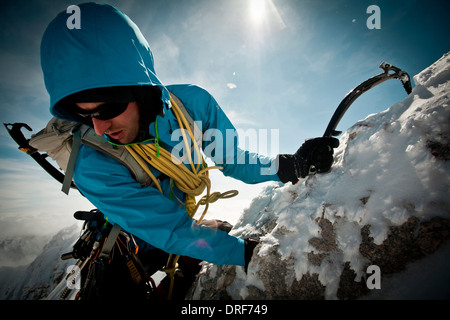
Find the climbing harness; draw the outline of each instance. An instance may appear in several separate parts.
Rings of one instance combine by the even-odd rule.
[[[89,300],[104,299],[106,295],[113,294],[104,289],[106,281],[118,283],[123,287],[128,288],[133,291],[126,294],[138,299],[157,299],[155,282],[146,272],[137,255],[139,248],[133,236],[124,232],[117,224],[111,225],[99,210],[95,209],[90,211],[76,211],[74,217],[79,220],[84,220],[83,233],[73,246],[73,251],[62,255],[61,260],[73,258],[78,259],[75,265],[65,279],[68,284],[60,296],[60,300],[66,300],[74,289],[78,290],[75,296],[75,300]],[[120,268],[123,272],[113,272],[114,268]],[[78,281],[80,284],[78,289],[74,286]]]

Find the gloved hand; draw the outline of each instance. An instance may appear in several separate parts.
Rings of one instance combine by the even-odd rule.
[[[203,220],[198,224],[203,225],[209,227],[216,228],[220,230],[224,231],[228,233],[230,232],[233,226],[229,223],[226,221],[224,221],[216,219],[212,219],[210,220]]]
[[[280,154],[278,157],[278,176],[283,183],[286,183],[290,181],[294,184],[298,183],[298,178],[304,178],[309,174],[311,169],[315,172],[320,173],[325,173],[329,171],[333,162],[333,149],[339,147],[339,140],[332,137],[320,137],[306,140],[294,155],[286,154]]]
[[[259,244],[259,238],[254,237],[244,238],[245,252],[245,272],[247,273],[249,263],[250,263],[255,247]]]

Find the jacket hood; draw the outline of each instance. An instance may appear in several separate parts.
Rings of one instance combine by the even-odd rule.
[[[89,89],[110,87],[143,86],[155,86],[160,89],[163,106],[167,106],[170,99],[169,93],[155,74],[153,56],[149,46],[139,29],[129,17],[114,7],[109,5],[91,3],[79,4],[80,29],[69,29],[68,25],[73,13],[61,12],[49,25],[44,33],[41,44],[41,64],[46,88],[50,96],[50,112],[55,116],[62,119],[77,121],[71,114],[64,109],[61,100],[75,93]]]

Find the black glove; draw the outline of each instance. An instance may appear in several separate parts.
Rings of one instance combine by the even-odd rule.
[[[245,272],[247,273],[249,263],[250,263],[255,247],[259,244],[259,238],[251,237],[253,238],[246,238],[244,239],[245,249]]]
[[[278,157],[278,176],[283,183],[291,182],[295,185],[298,181],[298,178],[304,178],[309,174],[311,169],[318,173],[325,173],[329,171],[333,162],[333,149],[339,146],[339,140],[332,137],[319,137],[321,138],[307,139],[294,155],[286,154],[280,154]]]

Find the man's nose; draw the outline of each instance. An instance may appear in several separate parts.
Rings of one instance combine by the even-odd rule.
[[[102,120],[94,118],[92,118],[93,126],[94,124],[94,129],[96,134],[101,136],[109,129],[111,125],[111,121],[107,120]]]

